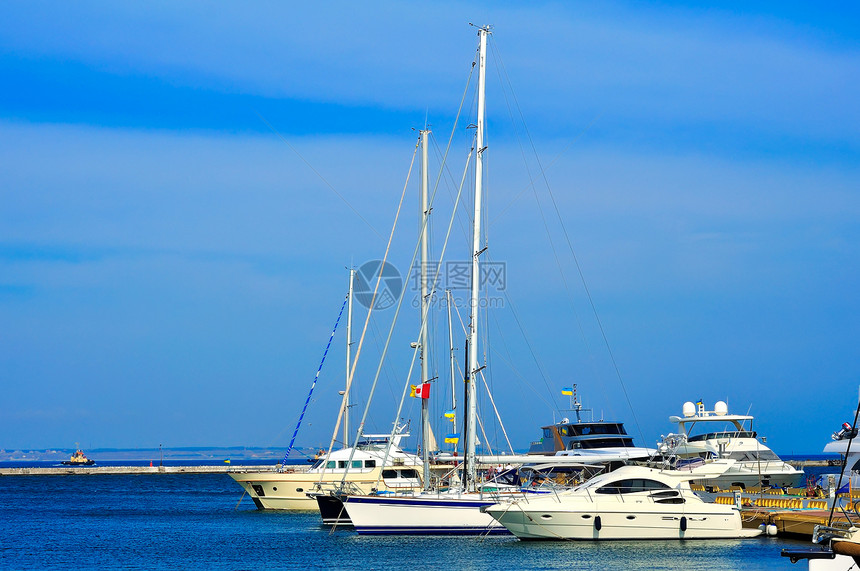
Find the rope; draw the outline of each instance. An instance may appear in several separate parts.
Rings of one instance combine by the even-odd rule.
[[[367,313],[361,336],[360,336],[356,353],[350,370],[341,405],[327,453],[327,457],[330,456],[336,440],[342,418],[347,405],[350,392],[355,373],[375,303],[379,285],[382,277],[382,272],[388,257],[402,207],[418,148],[416,144],[395,216],[384,255],[380,267]],[[355,441],[357,443],[362,433],[364,416]],[[319,485],[323,481],[326,467],[324,465],[320,474]],[[354,455],[355,447],[353,447],[350,457],[350,464]],[[343,476],[345,480],[349,464]]]
[[[295,442],[296,438],[316,385],[323,365],[335,334],[337,328],[348,299],[348,294],[343,303],[332,331],[314,379],[305,403],[291,439],[289,446],[282,461],[282,468],[286,467],[288,458]]]
[[[575,252],[568,232],[546,175],[546,169],[542,168],[533,140],[527,127],[523,121],[525,133],[540,168],[540,173],[554,209],[579,276],[582,285],[607,351],[612,365],[642,441],[646,441],[644,436],[618,365],[588,286],[577,256]],[[518,101],[512,89],[512,97],[521,117],[523,117]],[[501,57],[497,55],[498,59],[501,63]]]
[[[437,267],[429,289],[431,298],[436,291],[440,272],[442,267],[441,262],[444,258],[457,210],[456,207],[459,203],[472,155],[470,150],[466,163],[455,203],[455,208],[451,216],[440,256],[440,263]],[[397,412],[395,416],[395,423],[392,433],[392,439],[397,428],[397,420],[400,416],[405,400],[407,391],[418,352],[416,347],[413,353]],[[384,361],[400,308],[405,295],[406,289],[404,288],[399,299],[395,316],[391,326],[379,367],[381,368]],[[379,369],[373,382],[365,414],[360,425],[360,430],[363,430],[366,415],[370,405],[370,400],[374,392],[379,374]],[[422,310],[421,323],[427,319],[430,303]],[[414,265],[420,243],[418,243],[413,253],[410,268]],[[387,462],[390,448],[387,447],[384,455],[383,466]],[[430,209],[435,201],[436,190],[430,198]],[[381,477],[381,472],[376,483]]]
[[[845,471],[850,450],[853,440],[853,436],[848,442],[843,460],[841,472],[836,491],[837,491],[841,488],[843,476]],[[857,428],[858,415],[860,415],[860,401],[858,401],[858,405],[852,427],[852,433]],[[837,502],[834,496],[834,501],[830,511],[827,526],[830,527],[832,523],[833,515]],[[846,514],[846,518],[850,520]]]

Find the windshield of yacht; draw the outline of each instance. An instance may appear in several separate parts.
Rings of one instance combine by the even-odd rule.
[[[358,441],[356,446],[361,449],[381,449],[388,445],[391,437],[385,436],[365,436]]]
[[[750,431],[724,431],[720,432],[716,432],[701,434],[687,438],[689,442],[717,439],[742,438],[756,438],[757,436],[756,432]]]

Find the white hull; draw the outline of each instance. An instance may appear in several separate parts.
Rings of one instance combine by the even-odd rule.
[[[732,486],[741,485],[746,488],[764,485],[779,487],[805,487],[805,476],[803,472],[782,461],[771,462],[739,462],[720,477],[712,479],[694,481],[707,486],[717,486],[724,490]]]
[[[599,475],[574,489],[536,498],[526,498],[489,507],[486,511],[520,539],[593,540],[622,539],[713,539],[754,537],[762,532],[757,529],[743,529],[739,510],[733,506],[705,503],[692,492],[687,482],[697,476],[715,477],[732,465],[734,461],[723,460],[689,471],[661,470],[636,466],[624,466],[612,472]]]
[[[497,495],[494,500],[490,495],[472,494],[443,494],[424,494],[404,497],[349,496],[345,503],[346,510],[355,529],[360,534],[393,535],[473,535],[502,533],[507,534],[506,529],[489,515],[482,512],[480,508],[492,505],[499,500]]]
[[[247,492],[259,509],[282,510],[297,510],[318,511],[318,506],[316,500],[307,496],[308,492],[333,490],[339,488],[344,476],[342,471],[328,471],[323,474],[311,472],[292,472],[282,473],[274,472],[229,472],[230,476]],[[420,482],[416,482],[412,485],[396,486],[388,486],[380,477],[380,469],[348,472],[346,480],[350,488],[365,494],[370,494],[374,489],[403,492],[420,489]]]
[[[808,565],[809,571],[856,571],[857,565],[853,557],[842,555],[835,555],[834,559],[817,559],[809,560]]]
[[[710,539],[752,537],[761,534],[758,530],[742,529],[739,511],[731,509],[706,509],[688,512],[627,509],[602,509],[592,505],[591,509],[575,510],[559,509],[557,501],[554,508],[548,505],[546,510],[535,510],[531,504],[525,513],[517,502],[510,505],[501,504],[487,510],[520,539],[560,539],[571,540],[644,539]]]

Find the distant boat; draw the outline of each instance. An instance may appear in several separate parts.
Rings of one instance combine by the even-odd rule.
[[[70,458],[69,460],[62,462],[62,465],[75,466],[90,466],[95,464],[95,461],[86,457],[82,450],[78,449]]]

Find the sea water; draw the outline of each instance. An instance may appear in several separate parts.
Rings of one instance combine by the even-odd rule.
[[[346,529],[331,530],[322,526],[318,514],[259,511],[227,474],[148,474],[132,475],[12,476],[0,478],[0,569],[51,568],[202,569],[457,569],[486,571],[496,569],[669,569],[724,570],[743,569],[806,569],[805,562],[793,565],[779,554],[782,548],[808,547],[807,542],[768,537],[743,540],[564,542],[521,542],[512,537],[365,537]]]

